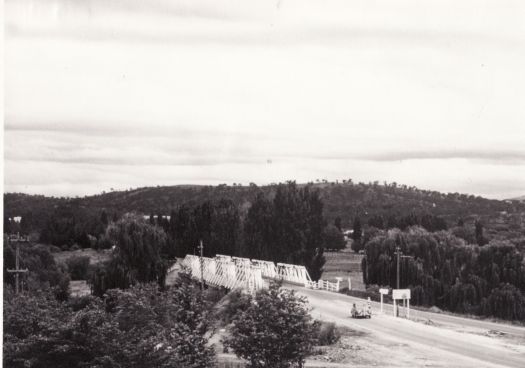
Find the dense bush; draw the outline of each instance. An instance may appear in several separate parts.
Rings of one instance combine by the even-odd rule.
[[[62,300],[66,300],[69,296],[69,285],[70,277],[67,271],[67,266],[57,263],[46,245],[20,244],[20,268],[28,268],[28,272],[22,275],[20,279],[20,285],[22,290],[29,291],[45,290],[49,289],[54,293],[56,297]],[[15,279],[13,274],[6,271],[15,268],[15,246],[4,241],[4,282],[7,287],[14,287]]]
[[[239,289],[235,289],[226,294],[222,299],[217,305],[215,309],[215,319],[223,325],[227,325],[231,323],[236,315],[245,311],[249,307],[251,299],[250,296],[245,293]]]
[[[118,288],[125,289],[139,282],[157,282],[162,288],[164,285],[168,266],[166,261],[161,256],[161,251],[166,245],[167,239],[164,230],[157,226],[151,225],[139,216],[130,214],[125,216],[117,222],[108,226],[107,235],[116,245],[110,260],[106,264],[98,266],[93,272],[90,282],[95,295],[102,296],[107,289]]]
[[[493,241],[486,246],[469,245],[462,239],[456,237],[447,231],[432,233],[420,228],[414,227],[405,232],[395,230],[379,233],[366,244],[366,257],[362,263],[365,283],[396,286],[396,257],[394,253],[397,246],[408,258],[401,258],[400,287],[412,288],[412,303],[423,305],[434,305],[454,312],[480,314],[509,319],[523,319],[525,311],[525,267],[523,254],[518,251],[515,245],[507,241]]]
[[[324,230],[323,235],[324,245],[325,249],[333,250],[337,251],[346,248],[346,242],[342,233],[336,226],[332,225],[328,225]]]
[[[249,302],[246,309],[235,316],[230,330],[230,334],[224,341],[225,345],[233,350],[237,356],[247,360],[247,367],[256,368],[270,367],[275,368],[283,368],[297,365],[302,366],[306,356],[310,353],[316,342],[316,332],[318,328],[318,324],[312,320],[307,307],[307,303],[304,298],[295,296],[293,291],[282,289],[277,285],[272,285],[269,290],[260,290]]]
[[[321,322],[319,328],[317,337],[318,345],[324,346],[327,345],[331,345],[339,341],[341,335],[334,322]]]
[[[9,295],[4,300],[4,366],[16,368],[29,367],[42,368],[119,367],[140,368],[144,367],[163,368],[173,367],[188,368],[215,367],[215,355],[212,348],[206,346],[207,340],[205,335],[208,330],[208,309],[197,286],[187,279],[180,279],[175,287],[163,292],[159,291],[156,285],[142,285],[123,291],[111,290],[104,299],[89,297],[73,303],[58,302],[50,293],[36,292],[32,294]]]
[[[308,271],[312,280],[317,281],[321,276],[325,259],[323,253],[323,230],[325,226],[325,221],[323,217],[323,204],[319,191],[314,190],[307,186],[300,188],[293,182],[277,186],[273,197],[266,196],[261,192],[255,199],[248,211],[244,225],[244,248],[240,255],[270,261],[304,265]]]
[[[72,280],[86,280],[90,277],[88,276],[89,271],[90,257],[86,256],[75,255],[67,259],[66,263]]]

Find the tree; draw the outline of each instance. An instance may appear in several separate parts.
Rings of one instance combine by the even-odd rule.
[[[313,190],[307,186],[299,189],[294,181],[289,183],[277,185],[273,199],[268,197],[261,193],[256,198],[248,212],[244,228],[244,237],[246,245],[246,251],[251,257],[271,261],[304,265],[311,275],[320,275],[320,267],[322,267],[324,258],[319,250],[323,243],[323,231],[325,222],[323,216],[323,203],[317,190]]]
[[[324,241],[324,248],[332,250],[340,250],[345,248],[346,242],[344,236],[341,232],[337,227],[333,225],[328,225],[324,230],[324,235],[323,233]]]
[[[362,236],[362,228],[360,219],[357,215],[354,220],[353,227],[353,240],[356,241],[360,241]]]
[[[384,225],[384,218],[380,215],[374,215],[368,219],[368,224],[370,227],[374,227],[378,229],[383,229]]]
[[[320,279],[324,270],[324,265],[326,261],[325,257],[324,256],[324,248],[320,247],[322,248],[317,248],[314,255],[313,254],[312,260],[308,268],[307,269],[312,280],[317,281]]]
[[[67,300],[69,296],[69,284],[70,278],[65,265],[57,263],[47,247],[41,244],[21,244],[19,248],[20,254],[20,268],[28,268],[28,272],[23,274],[20,279],[22,290],[32,292],[39,290],[47,290],[54,293],[55,297],[60,300]],[[15,282],[14,274],[7,272],[7,269],[14,269],[16,260],[15,255],[15,246],[4,242],[4,287],[13,287]]]
[[[107,237],[117,245],[108,264],[98,268],[94,273],[91,281],[95,295],[102,296],[107,289],[116,288],[127,288],[139,282],[147,282],[156,281],[160,286],[164,286],[167,269],[167,264],[161,257],[161,251],[166,247],[167,237],[162,228],[150,224],[141,217],[129,214],[107,228]]]
[[[101,222],[104,227],[107,227],[109,223],[108,216],[105,210],[103,210],[101,214],[101,218],[100,219]]]
[[[4,216],[4,221],[3,232],[9,234],[13,233],[12,232],[12,228],[10,218],[6,216]]]
[[[342,223],[341,216],[340,218],[339,216],[335,218],[334,223],[334,225],[341,233],[342,229]]]
[[[65,368],[97,367],[162,368],[172,367],[191,368],[215,367],[215,354],[212,348],[207,346],[206,334],[209,329],[208,316],[210,308],[203,299],[198,286],[189,279],[178,280],[177,287],[160,292],[156,284],[143,284],[127,290],[110,290],[104,299],[89,297],[69,303],[56,301],[51,294],[39,291],[33,294],[8,295],[4,300],[4,366],[19,368],[30,366],[38,368],[50,367]]]
[[[476,220],[475,225],[475,235],[476,241],[479,246],[482,246],[487,243],[486,242],[484,237],[483,234],[483,225],[480,220]]]
[[[353,227],[353,235],[352,233],[353,240],[351,248],[357,253],[358,252],[363,249],[364,249],[362,242],[362,230],[360,218],[356,216],[354,220]]]
[[[26,212],[21,218],[20,223],[20,229],[21,233],[26,235],[30,234],[33,229],[33,216],[31,211]]]
[[[466,244],[464,240],[456,237],[452,231],[429,232],[420,227],[410,227],[405,233],[397,229],[379,233],[366,243],[366,258],[363,258],[362,268],[365,284],[396,285],[396,259],[394,251],[399,246],[404,254],[411,257],[401,261],[401,283],[412,290],[414,295],[414,304],[433,305],[455,312],[488,315],[509,319],[523,318],[525,303],[525,272],[524,255],[510,241],[494,240],[482,247]]]
[[[237,356],[247,360],[249,368],[283,368],[295,365],[301,366],[315,344],[318,327],[309,314],[306,298],[295,296],[294,291],[279,288],[279,285],[274,284],[267,290],[258,291],[255,297],[248,299],[249,305],[233,319],[230,336],[225,339],[225,345],[233,350]]]

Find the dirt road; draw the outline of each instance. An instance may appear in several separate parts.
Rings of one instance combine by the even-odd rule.
[[[372,302],[373,315],[371,319],[349,319],[349,313],[352,303],[364,303],[362,299],[325,291],[310,290],[297,286],[287,285],[307,297],[313,309],[312,313],[315,318],[333,321],[339,325],[366,332],[375,340],[396,342],[407,346],[406,352],[412,355],[413,360],[411,365],[409,356],[401,366],[408,364],[412,366],[483,367],[525,367],[525,328],[509,325],[482,321],[427,312],[411,311],[411,316],[414,320],[392,317],[391,307],[387,306],[384,314],[380,314],[379,303]],[[393,350],[391,356],[397,356]],[[391,366],[400,366],[394,362]],[[493,333],[498,330],[498,334]]]

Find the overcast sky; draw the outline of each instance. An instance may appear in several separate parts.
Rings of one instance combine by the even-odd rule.
[[[525,1],[441,0],[258,0],[7,0],[5,6],[5,190],[52,195],[87,195],[109,190],[152,185],[242,183],[262,184],[293,179],[303,183],[315,179],[395,182],[446,192],[464,192],[494,198],[507,198],[525,194]]]

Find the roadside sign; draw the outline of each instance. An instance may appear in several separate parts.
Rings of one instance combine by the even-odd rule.
[[[394,300],[399,299],[410,299],[411,297],[410,289],[393,289],[392,293],[392,297]]]
[[[384,288],[380,288],[382,289],[379,289],[380,294],[385,295],[387,295],[389,293],[389,289]]]

